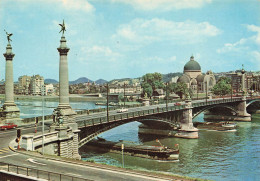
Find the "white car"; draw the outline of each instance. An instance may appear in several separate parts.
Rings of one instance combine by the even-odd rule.
[[[129,110],[126,108],[122,108],[117,110],[118,113],[127,112]]]

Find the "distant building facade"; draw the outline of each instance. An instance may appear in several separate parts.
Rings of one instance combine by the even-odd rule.
[[[28,95],[30,94],[30,90],[29,88],[30,86],[31,76],[23,75],[25,76],[20,76],[18,79],[18,94]]]
[[[45,84],[42,86],[42,90],[41,88],[42,92],[41,95],[53,95],[55,91],[54,92],[54,88],[53,84]]]
[[[123,86],[121,85],[113,85],[109,86],[109,93],[113,94],[117,94],[124,93],[124,90],[126,94],[137,93],[141,93],[142,89],[140,85],[137,86],[133,85],[126,85],[125,88],[123,84]]]
[[[245,83],[244,81],[245,89],[248,91],[246,92],[255,91],[259,91],[260,89],[260,75],[259,73],[249,72],[245,72]],[[231,78],[231,83],[233,91],[234,92],[242,92],[242,75],[241,70],[237,70],[237,71],[230,73],[227,74],[227,76]]]
[[[43,90],[42,90],[44,86],[44,78],[42,76],[38,75],[35,75],[31,77],[30,86],[30,94],[33,95],[42,95]]]
[[[214,74],[210,71],[209,70],[206,74],[202,74],[201,69],[201,67],[197,61],[195,61],[193,56],[191,56],[190,59],[190,61],[185,64],[183,73],[185,73],[180,77],[178,78],[177,82],[182,82],[186,84],[189,89],[190,87],[193,91],[204,92],[208,91],[216,84],[216,80]]]

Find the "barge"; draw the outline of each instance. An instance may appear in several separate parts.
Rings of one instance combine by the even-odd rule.
[[[199,129],[215,130],[218,131],[236,131],[236,127],[237,127],[236,123],[225,122],[221,121],[223,122],[197,122],[193,123],[194,126]]]
[[[151,159],[169,161],[178,161],[179,159],[179,145],[177,144],[174,145],[174,148],[169,148],[162,145],[158,146],[152,146],[135,144],[135,143],[127,141],[122,141],[116,142],[108,141],[102,138],[98,138],[91,141],[86,145],[90,146],[97,147],[97,148],[116,153],[120,153],[121,154],[122,152],[127,155]],[[157,141],[157,142],[161,143],[158,141]]]

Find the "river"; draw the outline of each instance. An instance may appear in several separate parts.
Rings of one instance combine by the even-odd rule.
[[[158,138],[163,145],[170,147],[177,143],[180,145],[180,153],[179,162],[163,162],[147,159],[128,156],[124,155],[124,165],[128,168],[143,170],[156,171],[199,178],[223,181],[240,181],[238,180],[254,181],[259,180],[260,176],[260,116],[254,115],[253,116],[252,122],[238,122],[238,127],[236,132],[199,131],[199,139],[186,139],[167,137],[161,137],[150,135],[142,135],[138,134],[138,128],[139,122],[134,122],[123,125],[106,132],[100,135],[99,136],[111,141],[126,140],[148,145],[157,145],[159,144],[154,140]],[[121,166],[122,162],[122,158],[120,154],[110,153],[102,153],[95,150],[89,150],[87,146],[83,146],[80,150],[80,155],[82,156],[82,160],[92,160],[98,163],[103,163],[117,166]],[[16,102],[21,111],[21,117],[23,118],[43,115],[42,114],[42,101],[21,101]],[[92,102],[70,102],[72,108],[77,110],[84,109],[92,109],[98,107]],[[58,104],[57,102],[44,102],[44,114],[49,115]],[[201,114],[193,121],[203,121],[203,114]]]

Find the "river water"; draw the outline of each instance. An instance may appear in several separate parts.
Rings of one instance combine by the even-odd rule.
[[[125,155],[124,158],[124,166],[128,168],[143,170],[149,170],[199,178],[223,181],[255,181],[260,180],[260,116],[253,115],[252,122],[243,122],[237,123],[238,127],[236,132],[228,132],[208,131],[204,130],[199,132],[199,139],[186,139],[166,137],[161,137],[150,135],[142,135],[138,134],[138,130],[139,122],[134,122],[123,125],[106,132],[100,135],[99,136],[111,141],[127,140],[147,145],[159,145],[154,141],[158,138],[163,145],[170,147],[177,143],[180,145],[180,153],[179,162],[161,162],[148,159],[133,157]],[[103,163],[111,165],[120,166],[122,165],[122,157],[120,154],[99,152],[98,150],[89,150],[87,146],[85,146],[80,149],[80,155],[82,156],[82,160],[92,160],[98,163]],[[20,109],[22,118],[42,115],[42,101],[18,101],[16,103]],[[71,107],[77,110],[84,109],[92,109],[97,107],[93,102],[71,102]],[[46,102],[44,105],[44,114],[49,115],[58,104],[57,102]],[[203,121],[203,114],[201,114],[193,121]]]

